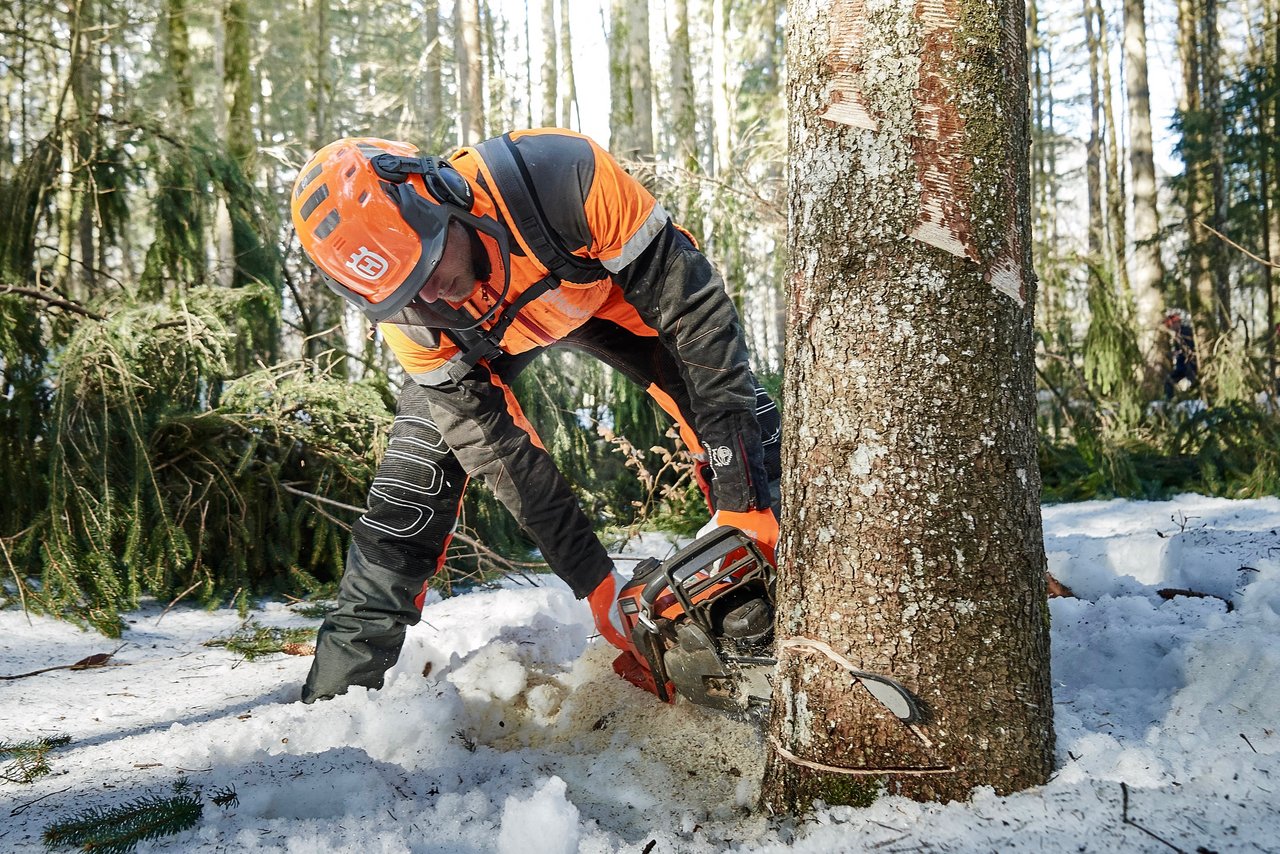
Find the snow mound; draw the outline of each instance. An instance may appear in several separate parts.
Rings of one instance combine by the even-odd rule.
[[[503,808],[497,845],[498,854],[528,854],[535,851],[541,854],[576,854],[579,846],[579,810],[566,799],[567,786],[561,778],[553,776],[530,797],[524,800],[514,795],[508,797]]]

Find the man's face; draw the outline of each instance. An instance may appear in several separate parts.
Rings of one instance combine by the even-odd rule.
[[[471,256],[471,242],[464,227],[456,221],[451,221],[443,254],[436,268],[420,290],[419,295],[424,301],[431,302],[442,299],[450,303],[459,304],[466,301],[477,287],[474,262]]]

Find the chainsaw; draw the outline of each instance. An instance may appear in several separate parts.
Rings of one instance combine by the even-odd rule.
[[[621,677],[671,703],[677,695],[691,702],[737,716],[761,719],[768,709],[772,694],[772,677],[778,660],[773,656],[776,570],[756,541],[736,528],[724,526],[699,538],[666,560],[648,558],[638,564],[630,581],[622,587],[618,597],[619,610],[636,654],[625,652],[614,661],[614,669]],[[920,706],[903,685],[888,677],[850,668],[851,676],[906,724],[921,719]]]

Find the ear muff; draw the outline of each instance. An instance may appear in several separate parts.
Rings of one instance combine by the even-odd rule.
[[[428,190],[438,201],[458,207],[469,212],[474,205],[474,196],[472,188],[465,178],[446,160],[436,157],[426,157],[422,159],[429,165],[424,175],[424,182]]]
[[[412,174],[421,174],[426,189],[437,202],[455,207],[467,212],[475,205],[473,192],[467,180],[445,159],[433,156],[406,157],[384,152],[371,158],[369,163],[380,178],[396,184],[402,184]]]

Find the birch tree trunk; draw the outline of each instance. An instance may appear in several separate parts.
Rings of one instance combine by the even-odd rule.
[[[978,784],[1006,793],[1046,781],[1053,745],[1048,626],[1033,402],[1033,278],[1030,265],[1027,99],[1023,4],[1017,0],[894,0],[871,9],[860,0],[792,0],[789,5],[790,330],[784,397],[783,534],[778,584],[778,666],[762,800],[774,812],[797,812],[819,798],[830,804],[866,803],[879,787],[918,798],[963,798]],[[923,723],[906,727],[821,650],[823,644],[858,667],[898,679],[928,707]]]
[[[1146,368],[1148,385],[1152,386],[1159,377],[1164,362],[1160,336],[1164,305],[1162,289],[1165,274],[1159,241],[1158,196],[1154,164],[1146,39],[1145,0],[1124,0],[1124,47],[1126,70],[1126,96],[1130,126],[1130,165],[1133,206],[1133,250],[1131,268],[1131,282],[1137,313],[1138,341]]]

